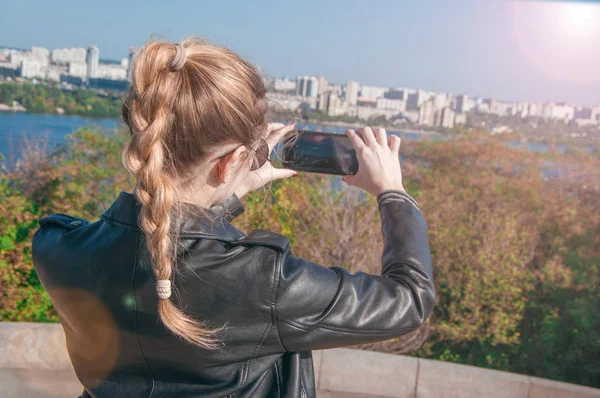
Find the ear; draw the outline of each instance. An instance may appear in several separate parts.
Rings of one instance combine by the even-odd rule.
[[[228,155],[218,160],[216,167],[216,173],[217,179],[220,184],[224,184],[229,182],[233,178],[240,168],[244,160],[247,156],[248,152],[247,147],[241,146],[234,151]]]

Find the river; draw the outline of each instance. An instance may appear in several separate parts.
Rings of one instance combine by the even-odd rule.
[[[51,149],[64,143],[67,136],[80,128],[89,126],[98,128],[108,132],[116,132],[122,123],[120,119],[112,118],[93,118],[77,116],[46,114],[39,114],[19,112],[0,112],[0,154],[4,155],[10,165],[20,158],[25,140],[34,143],[42,143]],[[343,133],[345,126],[328,126],[298,123],[296,127],[312,130]],[[531,150],[545,152],[548,148],[546,144],[530,143],[507,142],[512,146],[526,146]],[[422,136],[416,133],[408,132],[388,131],[400,135],[405,139],[419,139],[431,136]],[[567,147],[557,146],[560,151],[564,151]]]

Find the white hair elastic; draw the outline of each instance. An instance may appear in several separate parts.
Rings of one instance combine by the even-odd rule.
[[[171,281],[169,280],[157,280],[157,282],[156,287],[159,298],[165,300],[170,298],[171,294]]]
[[[179,71],[184,65],[186,61],[187,57],[186,50],[183,46],[179,44],[175,44],[176,49],[176,53],[175,57],[171,60],[170,66],[173,71]]]

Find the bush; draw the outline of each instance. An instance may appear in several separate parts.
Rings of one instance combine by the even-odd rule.
[[[592,154],[578,152],[562,154],[552,151],[543,155],[510,148],[498,138],[470,133],[449,140],[412,142],[403,148],[405,182],[410,193],[417,199],[428,222],[438,297],[435,312],[425,326],[407,336],[361,348],[416,355],[512,371],[600,387],[600,370],[597,366],[600,349],[600,279],[600,160]],[[132,191],[134,182],[120,165],[121,135],[109,136],[86,128],[73,135],[63,149],[45,156],[32,152],[13,169],[0,174],[0,320],[56,322],[56,315],[32,268],[29,242],[41,216],[60,211],[95,221],[121,190]],[[275,182],[266,194],[257,191],[246,198],[246,212],[235,221],[240,229],[267,228],[291,238],[294,254],[330,266],[343,266],[352,271],[380,272],[381,243],[377,208],[374,199],[352,189],[345,188],[338,178],[304,174],[298,178]]]

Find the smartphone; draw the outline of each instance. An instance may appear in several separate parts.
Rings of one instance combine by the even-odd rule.
[[[299,130],[297,135],[295,134],[289,136],[284,139],[282,155],[282,163],[284,167],[299,171],[337,175],[350,175],[355,174],[358,170],[358,161],[356,152],[350,140],[346,135],[331,133],[318,132],[303,130]]]

